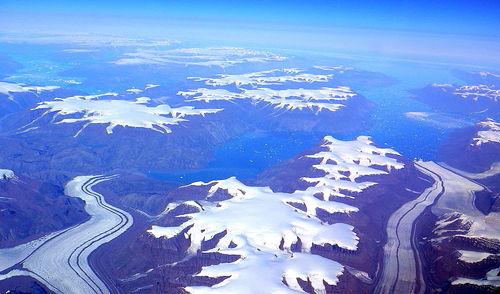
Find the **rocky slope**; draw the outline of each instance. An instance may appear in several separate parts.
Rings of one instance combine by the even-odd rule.
[[[466,85],[434,84],[414,91],[413,90],[414,98],[429,105],[435,110],[447,113],[451,113],[464,114],[474,116],[481,115],[479,116],[498,115],[497,111],[500,100],[500,91],[497,86],[481,84],[473,85]]]
[[[468,201],[457,207],[444,207],[445,213],[427,211],[423,219],[421,238],[425,240],[421,248],[429,270],[429,280],[435,288],[442,288],[451,293],[493,293],[498,290],[498,269],[500,265],[500,238],[497,224],[500,218],[499,191],[500,174],[498,167],[500,160],[500,135],[498,123],[492,119],[487,119],[471,127],[459,130],[452,134],[440,151],[440,157],[448,166],[449,174],[453,176],[451,183],[464,183],[463,187],[449,189],[456,192],[449,195],[458,197],[448,204],[459,204],[462,198]]]
[[[78,174],[93,174],[126,169],[132,172],[146,172],[151,170],[170,171],[199,168],[209,161],[216,146],[247,132],[256,130],[277,131],[307,131],[348,133],[360,128],[369,122],[370,103],[363,97],[350,91],[346,92],[334,89],[327,93],[322,90],[304,90],[309,96],[301,99],[298,108],[289,108],[288,103],[298,103],[294,96],[301,94],[293,90],[285,105],[277,109],[246,99],[231,102],[219,101],[212,103],[192,101],[180,94],[167,99],[159,98],[163,92],[161,87],[147,85],[142,89],[130,89],[121,94],[113,93],[98,95],[75,95],[39,103],[29,111],[18,113],[4,125],[6,134],[0,137],[0,144],[4,147],[0,163],[14,168],[33,177],[49,180],[59,184]],[[334,111],[321,108],[336,105],[330,99],[341,101],[342,106]],[[289,91],[283,91],[273,95],[281,95]],[[274,102],[280,97],[271,97]],[[326,102],[312,102],[321,99]]]
[[[296,289],[308,292],[321,291],[370,292],[381,256],[384,242],[385,224],[390,214],[403,203],[413,198],[428,185],[411,163],[390,150],[374,147],[366,137],[346,142],[327,137],[321,145],[288,162],[267,171],[254,181],[243,183],[234,178],[206,183],[195,183],[169,192],[165,197],[176,199],[158,217],[149,219],[149,223],[142,223],[143,231],[137,230],[126,246],[108,251],[107,261],[122,290],[129,291],[161,293],[165,291],[181,292],[187,287],[193,291],[217,284],[232,275],[238,274],[224,284],[226,290],[244,289],[245,282],[252,283],[255,271],[250,272],[237,264],[250,262],[247,266],[255,270],[266,259],[277,267],[268,267],[266,279],[261,286],[286,290]],[[294,262],[299,259],[313,266],[312,272],[302,265],[294,273]],[[285,272],[285,285],[281,280],[281,271]],[[322,272],[322,266],[328,269]]]
[[[13,173],[11,177],[3,176],[0,180],[0,247],[11,247],[17,244],[20,244],[52,232],[66,228],[84,221],[88,217],[83,208],[84,202],[77,199],[65,196],[62,188],[51,184],[36,181],[21,175],[15,175]]]

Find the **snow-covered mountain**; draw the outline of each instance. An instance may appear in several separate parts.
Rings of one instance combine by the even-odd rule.
[[[319,89],[305,89],[301,88],[297,89],[277,90],[266,88],[260,88],[248,90],[244,90],[241,92],[233,92],[223,89],[214,89],[200,88],[195,90],[178,92],[178,94],[189,98],[189,101],[200,101],[208,103],[212,101],[233,101],[239,99],[249,99],[257,103],[261,102],[279,110],[282,109],[285,111],[292,110],[302,110],[307,109],[316,113],[326,110],[334,112],[345,106],[342,102],[356,95],[347,87],[328,88],[324,87]]]
[[[44,86],[28,85],[17,83],[6,82],[0,81],[0,119],[10,114],[26,110],[32,107],[38,103],[47,99],[51,99],[57,95],[66,95],[71,92],[56,86]],[[5,121],[2,125],[2,130],[5,124],[9,123]]]
[[[474,115],[497,115],[500,99],[500,90],[497,86],[484,84],[470,85],[433,84],[424,88],[414,91],[415,99],[430,105],[433,108],[440,111],[444,111]]]
[[[173,193],[189,200],[170,203],[147,233],[133,242],[132,248],[142,261],[147,260],[152,270],[136,274],[138,278],[125,282],[123,286],[130,290],[155,281],[164,266],[154,265],[167,258],[167,272],[182,271],[180,281],[191,292],[221,291],[231,293],[260,289],[264,291],[271,289],[284,292],[303,291],[318,293],[336,288],[343,289],[354,279],[359,284],[357,289],[368,289],[375,273],[377,260],[367,263],[366,256],[379,251],[382,244],[376,245],[376,238],[382,238],[383,231],[373,232],[369,229],[371,218],[388,218],[390,212],[406,199],[410,199],[415,195],[404,188],[420,189],[426,184],[414,178],[416,172],[411,163],[403,159],[393,150],[374,146],[370,139],[362,136],[353,141],[341,141],[327,135],[320,146],[282,166],[264,173],[261,179],[251,184],[233,177],[209,182],[196,182],[183,187]],[[372,214],[372,206],[385,197],[392,197],[392,203]],[[164,272],[160,287],[173,287],[168,274]],[[125,268],[133,269],[138,261],[134,258]],[[398,198],[388,191],[391,187],[398,189]],[[287,184],[285,190],[279,186],[283,179]],[[126,251],[118,254],[130,255],[132,251]],[[257,185],[267,181],[268,186]],[[158,256],[159,260],[148,260]]]
[[[5,180],[5,181],[14,179],[16,177],[14,172],[12,170],[6,169],[0,169],[0,180]]]
[[[500,137],[499,124],[494,119],[488,118],[477,123],[473,126],[460,129],[452,133],[450,137],[441,148],[440,153],[440,159],[452,166],[470,172],[484,172],[490,169],[495,163],[500,161]]]
[[[309,282],[316,293],[325,292],[324,283],[336,285],[345,268],[341,264],[310,253],[313,245],[323,246],[328,245],[351,251],[357,251],[358,239],[353,226],[343,223],[324,223],[318,216],[319,209],[331,214],[349,214],[357,212],[358,208],[334,200],[343,197],[352,197],[350,193],[360,193],[365,189],[377,183],[358,180],[365,176],[388,174],[393,169],[401,169],[405,166],[393,158],[387,157],[388,154],[397,155],[396,151],[374,147],[368,137],[359,137],[356,141],[346,142],[337,140],[332,137],[325,137],[322,147],[326,150],[307,156],[320,161],[311,167],[320,171],[325,175],[318,177],[305,177],[301,179],[310,185],[305,191],[298,190],[292,193],[277,193],[266,187],[254,187],[246,185],[234,178],[206,183],[194,183],[190,185],[209,187],[208,192],[204,199],[208,204],[193,202],[169,205],[166,210],[167,217],[172,213],[176,217],[189,219],[178,227],[165,227],[153,226],[149,232],[156,237],[172,238],[182,233],[191,241],[187,252],[192,255],[201,252],[240,256],[238,260],[228,264],[224,263],[205,267],[196,275],[216,278],[230,276],[227,280],[214,286],[215,291],[227,293],[254,291],[270,291],[303,290],[297,279]],[[177,205],[187,205],[195,211],[191,213],[176,213]],[[217,191],[226,191],[228,199],[210,201]],[[202,241],[216,239],[214,247],[207,250],[202,250]],[[186,289],[193,293],[206,291],[204,287],[190,287]],[[294,245],[298,252],[293,252]],[[259,286],[255,289],[257,280]]]
[[[1,161],[5,164],[41,177],[44,171],[54,170],[67,171],[76,169],[89,174],[110,170],[128,168],[141,172],[152,170],[168,171],[198,167],[209,162],[213,147],[251,130],[261,130],[273,132],[288,131],[335,131],[341,133],[354,131],[369,123],[368,113],[372,104],[346,86],[324,87],[319,83],[300,80],[297,87],[284,81],[280,88],[245,88],[233,90],[218,88],[200,88],[189,91],[179,91],[178,95],[164,97],[169,90],[159,85],[149,83],[142,87],[134,87],[123,91],[91,95],[85,94],[60,95],[39,101],[11,117],[4,127],[11,136],[0,138],[5,147]],[[19,150],[32,149],[22,143],[28,138],[39,150],[47,150],[48,155],[29,151],[21,152],[21,159],[16,156]],[[288,69],[285,73],[290,75],[303,74],[299,70]],[[35,164],[22,164],[36,157]]]
[[[140,49],[132,53],[127,53],[121,58],[112,62],[118,65],[155,65],[159,66],[172,64],[176,64],[186,66],[205,66],[210,67],[214,66],[223,68],[246,63],[252,63],[269,62],[273,61],[278,62],[285,60],[285,57],[269,52],[233,47],[210,47],[206,48],[186,48],[159,50],[157,49]]]
[[[492,143],[500,143],[500,123],[492,119],[487,119],[484,121],[477,124],[480,129],[477,133],[476,137],[473,138],[473,145],[478,145]]]
[[[53,122],[57,124],[83,123],[82,128],[74,135],[77,136],[88,126],[92,124],[104,125],[108,134],[113,133],[113,129],[118,126],[123,127],[142,128],[154,130],[163,133],[172,133],[170,125],[177,125],[187,120],[186,117],[193,116],[203,116],[218,112],[222,109],[196,109],[191,106],[171,107],[166,104],[162,104],[152,107],[147,105],[150,100],[148,97],[140,97],[133,101],[110,99],[108,98],[119,95],[115,93],[106,93],[108,94],[81,96],[75,96],[63,98],[57,98],[53,101],[41,102],[34,110],[44,110],[42,116],[47,115],[53,115]],[[67,118],[76,115],[82,116],[77,118]]]
[[[33,86],[21,84],[12,83],[4,82],[0,82],[0,94],[8,97],[6,98],[12,101],[14,100],[14,93],[32,93],[38,95],[46,91],[51,91],[61,88],[57,86]]]

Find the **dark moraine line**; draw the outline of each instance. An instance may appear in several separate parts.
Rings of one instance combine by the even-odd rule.
[[[406,203],[392,214],[387,224],[387,231],[388,237],[387,242],[384,246],[384,256],[382,264],[382,270],[377,279],[377,284],[374,290],[375,293],[383,293],[416,292],[416,287],[419,286],[419,293],[425,292],[425,282],[421,273],[421,263],[418,250],[415,241],[416,223],[425,208],[435,203],[436,199],[440,198],[444,191],[443,180],[440,176],[426,168],[419,163],[415,163],[420,169],[434,178],[434,182],[432,186],[425,189],[417,198]],[[412,261],[407,260],[410,254],[412,255]],[[413,262],[410,264],[404,264],[404,262]],[[416,280],[412,283],[412,277]],[[405,256],[405,260],[400,259]]]
[[[12,276],[29,275],[43,283],[52,291],[58,293],[117,293],[118,290],[110,277],[106,276],[106,272],[102,269],[102,274],[97,273],[99,268],[93,266],[90,256],[99,247],[117,237],[131,226],[134,218],[125,211],[114,207],[106,203],[104,196],[92,190],[92,187],[101,182],[113,178],[101,176],[83,176],[75,178],[66,184],[65,191],[68,196],[82,198],[86,203],[85,209],[91,217],[87,221],[52,235],[47,235],[45,239],[40,239],[30,251],[30,247],[10,248],[4,249],[10,259],[6,265],[10,268],[2,270],[2,275],[7,276],[12,272]],[[23,244],[19,246],[29,246],[29,244]]]
[[[118,210],[111,206],[106,205],[102,201],[102,195],[96,192],[91,189],[92,185],[83,185],[84,192],[85,192],[95,197],[100,205],[101,206],[111,212],[113,212],[117,215],[119,215],[121,220],[120,224],[115,227],[117,229],[107,235],[112,234],[125,226],[130,222],[129,218]],[[104,271],[99,275],[96,269],[93,268],[94,273],[107,285],[109,290],[113,293],[119,293],[119,292],[112,280]],[[107,236],[103,236],[97,240],[93,241],[92,244],[100,240]],[[80,253],[77,261],[79,265],[80,260]],[[114,178],[114,176],[107,178],[110,179]],[[92,269],[90,262],[89,265]],[[109,286],[111,286],[111,290]],[[89,258],[90,260],[90,255]]]
[[[117,225],[87,240],[83,243],[73,250],[67,261],[68,264],[79,277],[97,293],[103,294],[105,292],[99,286],[82,267],[81,262],[81,254],[89,247],[99,241],[120,230],[129,223],[128,217],[119,211],[103,203],[101,195],[91,190],[91,187],[101,181],[110,179],[113,177],[99,177],[88,180],[82,187],[82,191],[88,195],[94,197],[99,205],[106,210],[119,217],[120,221]],[[79,272],[70,264],[74,254],[78,251],[76,258],[76,265],[80,271],[84,274],[87,279],[81,276]],[[112,282],[106,286],[112,286],[114,291],[117,292],[116,286]],[[112,291],[110,288],[106,290]],[[96,275],[99,275],[94,271]],[[94,285],[93,287],[90,283]]]

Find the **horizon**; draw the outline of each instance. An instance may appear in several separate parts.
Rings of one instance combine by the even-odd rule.
[[[374,5],[356,4],[339,1],[332,3],[325,1],[312,1],[315,3],[287,5],[281,0],[266,5],[262,0],[252,5],[239,3],[231,5],[227,0],[208,3],[160,1],[148,0],[144,1],[128,1],[99,3],[95,1],[28,1],[21,3],[14,1],[4,1],[0,6],[0,10],[5,14],[0,21],[1,34],[24,34],[28,33],[49,34],[56,32],[60,34],[81,34],[114,35],[126,37],[158,38],[204,44],[221,44],[274,49],[305,50],[341,54],[353,54],[422,59],[444,62],[461,62],[465,64],[492,68],[500,64],[500,20],[495,17],[500,5],[494,1],[482,1],[471,3],[464,1],[446,1],[438,3],[427,2],[422,4],[392,1]]]

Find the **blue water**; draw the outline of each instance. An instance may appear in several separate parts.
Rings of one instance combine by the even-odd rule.
[[[453,129],[426,123],[408,118],[404,113],[409,112],[434,112],[428,106],[411,98],[410,90],[421,88],[433,83],[448,83],[453,84],[464,83],[452,75],[449,66],[438,66],[434,64],[407,62],[374,62],[357,63],[355,67],[381,72],[398,80],[396,84],[386,87],[376,87],[369,89],[361,89],[357,91],[376,104],[373,114],[375,122],[371,129],[366,130],[366,134],[372,136],[375,142],[395,149],[407,158],[414,159],[434,160],[441,145]]]
[[[429,107],[411,98],[411,90],[420,88],[433,83],[464,83],[451,74],[451,70],[458,67],[448,65],[396,60],[366,58],[348,59],[335,57],[305,56],[294,56],[282,66],[309,68],[314,65],[339,65],[352,66],[358,69],[383,73],[397,81],[392,85],[367,87],[354,80],[350,86],[375,104],[373,112],[373,124],[367,129],[354,134],[343,135],[340,139],[351,139],[359,135],[370,135],[378,145],[394,148],[403,155],[411,159],[415,158],[427,160],[435,160],[439,148],[443,142],[454,129],[437,124],[427,123],[407,118],[405,112],[433,112]],[[39,85],[56,85],[93,94],[111,91],[119,92],[132,87],[141,87],[148,83],[158,83],[170,90],[165,95],[173,97],[178,90],[184,90],[194,86],[185,80],[187,76],[210,76],[223,72],[251,72],[253,68],[247,65],[230,69],[189,67],[164,68],[160,70],[148,68],[138,72],[136,67],[129,68],[112,66],[109,62],[120,56],[123,52],[117,49],[101,49],[93,53],[77,54],[61,54],[62,50],[69,48],[62,46],[30,46],[0,45],[0,54],[19,62],[24,67],[4,80]],[[247,134],[220,146],[216,149],[213,158],[206,167],[199,170],[189,170],[172,173],[150,172],[149,175],[154,178],[182,183],[201,180],[205,181],[233,176],[248,180],[268,168],[290,158],[318,144],[324,134],[312,133],[280,133],[259,132]],[[257,64],[253,70],[265,70],[265,64]],[[440,120],[448,116],[439,114]],[[468,118],[460,118],[472,123]]]
[[[196,181],[208,181],[216,179],[224,179],[232,176],[236,176],[240,179],[251,179],[264,170],[283,161],[294,157],[310,148],[317,146],[324,134],[315,133],[293,132],[258,132],[256,133],[250,133],[221,145],[215,150],[214,158],[207,167],[199,170],[186,170],[173,173],[151,172],[148,175],[154,178],[186,184]]]

